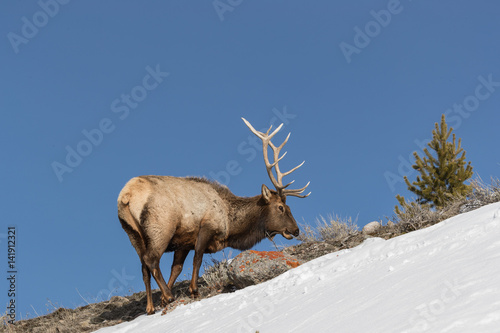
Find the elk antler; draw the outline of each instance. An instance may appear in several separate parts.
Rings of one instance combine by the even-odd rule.
[[[281,157],[279,155],[281,150],[287,142],[291,133],[289,133],[283,143],[277,148],[271,141],[272,137],[282,128],[283,124],[282,124],[271,133],[272,124],[266,133],[257,131],[246,119],[242,118],[245,123],[254,134],[262,140],[263,144],[263,148],[264,160],[269,177],[276,189],[279,195],[284,196],[294,196],[302,198],[309,196],[310,192],[306,195],[301,195],[309,185],[309,181],[303,188],[297,189],[287,189],[294,181],[284,185],[282,180],[284,176],[287,176],[300,167],[306,162],[304,161],[299,165],[288,171],[283,173],[280,171],[278,163],[286,155],[286,151]],[[268,151],[269,146],[272,148],[274,161],[271,163],[269,162]],[[275,168],[276,174],[276,178],[274,175],[272,169]]]

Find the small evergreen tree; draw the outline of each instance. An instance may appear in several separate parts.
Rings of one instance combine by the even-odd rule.
[[[428,147],[434,151],[434,156],[426,147],[424,150],[425,155],[422,159],[415,151],[414,154],[416,161],[412,167],[420,173],[412,184],[405,175],[404,179],[409,190],[417,195],[417,203],[421,205],[428,205],[431,207],[442,208],[451,200],[456,197],[464,197],[472,191],[472,187],[463,183],[473,175],[471,161],[466,164],[465,157],[465,152],[461,146],[461,138],[456,144],[456,138],[454,133],[452,142],[447,142],[453,129],[448,127],[443,113],[440,125],[435,124],[432,141],[428,143]],[[403,208],[407,208],[408,204],[402,196],[398,195],[397,200]],[[396,212],[399,216],[402,212],[396,206]]]

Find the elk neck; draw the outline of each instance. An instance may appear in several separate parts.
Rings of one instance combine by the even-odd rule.
[[[252,247],[266,237],[265,223],[264,214],[263,214],[265,207],[261,200],[261,195],[247,198],[243,197],[236,197],[232,199],[230,205],[232,208],[229,213],[227,245],[233,248],[241,250],[246,250]]]

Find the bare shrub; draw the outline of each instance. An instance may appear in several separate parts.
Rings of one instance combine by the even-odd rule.
[[[337,215],[330,215],[326,218],[322,216],[316,219],[316,227],[314,228],[306,224],[301,226],[303,230],[297,239],[303,242],[312,242],[332,240],[336,240],[353,235],[359,232],[357,224],[357,219],[353,221],[351,217],[342,218]]]
[[[223,291],[230,283],[228,272],[230,261],[223,252],[224,257],[222,260],[218,260],[212,257],[210,258],[212,265],[204,263],[204,272],[202,278],[205,282],[210,290],[217,292]]]
[[[426,204],[421,204],[414,200],[405,200],[399,204],[401,204],[401,208],[396,210],[395,214],[392,219],[396,224],[398,231],[402,233],[405,233],[413,231],[418,230],[426,226],[437,222],[437,216],[430,206]]]
[[[455,197],[449,200],[447,204],[440,209],[435,209],[426,204],[419,204],[416,200],[410,201],[408,200],[404,201],[400,208],[393,217],[393,221],[397,222],[396,227],[400,233],[404,233],[418,230],[437,223],[459,214],[473,210],[488,204],[500,201],[500,180],[492,178],[490,185],[484,183],[481,178],[477,178],[469,182],[473,190],[465,197]]]
[[[487,184],[479,177],[469,182],[472,187],[472,193],[468,197],[468,202],[464,204],[468,204],[475,207],[473,209],[492,203],[500,201],[500,179],[491,177],[491,184]],[[469,209],[467,210],[473,210]]]
[[[421,204],[415,201],[405,201],[401,207],[400,211],[393,216],[393,221],[396,222],[395,228],[397,228],[398,233],[405,233],[421,229],[433,225],[456,215],[460,214],[460,208],[466,200],[465,198],[457,197],[450,201],[449,201],[447,205],[440,209],[435,209],[426,204]]]

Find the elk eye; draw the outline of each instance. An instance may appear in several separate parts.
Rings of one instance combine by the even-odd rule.
[[[284,212],[284,207],[280,205],[279,208],[280,211],[283,212]]]

